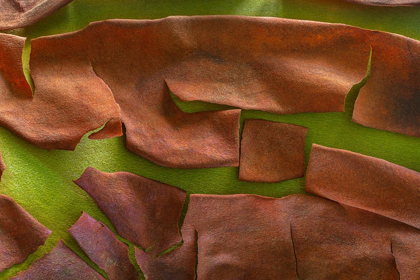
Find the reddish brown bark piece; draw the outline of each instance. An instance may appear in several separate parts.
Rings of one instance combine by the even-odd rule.
[[[128,246],[122,242],[118,240],[114,233],[104,224],[96,220],[87,214],[83,212],[79,220],[68,230],[91,260],[107,273],[107,275],[110,280],[125,279],[130,280],[135,279],[139,279],[139,275],[134,267],[131,263],[128,256],[129,253]]]
[[[93,280],[97,279],[104,280],[105,278],[97,272],[78,256],[60,240],[51,252],[46,254],[40,259],[34,262],[30,268],[25,271],[21,272],[15,277],[10,278],[16,280],[42,280],[49,279],[72,280],[78,279],[79,280]]]
[[[366,84],[360,91],[355,103],[353,115],[353,121],[362,125],[379,129],[405,134],[411,136],[420,137],[420,52],[420,43],[419,41],[392,34],[373,33],[371,36],[372,40],[372,52],[371,75]]]
[[[383,160],[343,150],[329,148],[317,145],[313,145],[306,175],[306,191],[332,200],[337,202],[373,212],[399,221],[410,225],[420,229],[420,210],[419,206],[420,196],[420,173],[414,171]]]
[[[6,30],[25,27],[31,25],[71,2],[73,0],[0,0],[0,30]]]
[[[409,275],[414,279],[420,275],[418,270],[420,250],[416,244],[420,237],[420,230],[407,225],[370,212],[346,206],[321,198],[299,195],[288,196],[282,199],[267,198],[250,195],[217,196],[213,195],[192,195],[182,230],[183,245],[164,256],[154,257],[140,250],[136,251],[136,258],[147,279],[319,279],[355,279],[362,275],[368,279],[398,279],[399,275]],[[197,278],[192,272],[197,264]],[[197,254],[193,251],[197,243]]]
[[[321,198],[298,195],[289,198],[289,210],[291,214],[291,230],[297,264],[297,272],[300,279],[357,279],[362,276],[366,279],[395,279],[399,279],[399,273],[413,271],[415,267],[408,265],[406,269],[398,267],[397,262],[402,261],[397,255],[393,255],[393,248],[401,246],[393,243],[395,237],[413,234],[420,239],[420,231],[409,226],[373,213],[362,210],[341,205]],[[410,258],[419,259],[420,251],[413,249],[414,253],[409,255]],[[405,247],[411,243],[404,242]],[[419,264],[418,259],[412,262]]]
[[[304,177],[304,155],[305,139],[308,128],[291,124],[279,123],[263,120],[245,120],[241,144],[241,150],[239,174],[239,179],[244,181],[263,182],[278,182],[290,179]]]
[[[186,196],[186,192],[180,189],[136,175],[127,172],[105,173],[99,171],[93,168],[87,168],[83,174],[75,183],[83,189],[93,198],[100,208],[108,217],[120,235],[137,245],[146,249],[153,247],[153,252],[158,254],[166,250],[177,243],[181,241],[178,226],[178,222]]]
[[[182,280],[197,279],[334,279],[355,279],[363,275],[368,279],[398,279],[399,275],[416,279],[420,276],[420,248],[417,244],[420,237],[420,229],[372,212],[341,204],[327,199],[302,195],[293,195],[280,199],[263,197],[252,195],[191,195],[186,216],[182,228],[182,242],[180,246],[165,254],[161,249],[174,245],[173,241],[179,241],[179,233],[173,225],[173,230],[166,230],[164,238],[162,231],[177,222],[185,193],[173,187],[162,184],[141,189],[141,199],[136,199],[136,207],[143,209],[156,209],[156,205],[165,205],[164,211],[156,210],[150,212],[151,217],[160,212],[159,216],[146,222],[137,222],[143,225],[143,229],[129,229],[134,232],[143,231],[158,235],[152,237],[153,249],[146,252],[136,248],[136,259],[147,279],[152,280],[178,279]],[[89,168],[77,183],[84,188],[93,184],[98,193],[87,190],[99,205],[107,205],[115,211],[104,210],[116,227],[130,219],[129,214],[134,212],[145,213],[136,209],[129,211],[124,207],[117,209],[112,198],[137,187],[140,177],[126,173],[105,174]],[[178,196],[182,196],[177,203],[166,203],[168,196]],[[116,189],[111,194],[109,188]],[[121,221],[114,220],[117,215]]]
[[[347,1],[365,5],[378,6],[418,6],[420,5],[420,1],[416,0],[345,0]]]
[[[21,61],[25,38],[0,33],[0,97],[2,101],[0,105],[0,124],[36,146],[48,149],[74,149],[84,134],[100,127],[110,120],[112,127],[106,125],[103,132],[97,138],[106,138],[121,135],[120,111],[109,89],[102,80],[97,77],[91,67],[73,68],[70,64],[62,68],[58,65],[49,65],[47,60],[48,47],[41,47],[45,53],[41,54],[36,51],[30,54],[35,58],[31,63],[34,69],[32,73],[36,89],[33,98],[32,93],[23,73]],[[60,57],[65,61],[80,61],[83,55],[73,49],[74,53],[65,57]],[[67,77],[57,77],[57,73],[67,73]],[[35,50],[41,45],[34,42]],[[78,80],[81,84],[75,85],[71,83]],[[59,91],[64,87],[68,92]],[[37,59],[38,55],[44,58]],[[37,72],[41,69],[41,73]]]
[[[0,272],[13,265],[25,261],[30,254],[36,251],[38,247],[44,244],[51,232],[31,216],[11,198],[4,195],[0,195]]]
[[[0,153],[0,180],[1,182],[1,177],[3,173],[6,168],[6,166],[3,161],[2,155],[1,154],[1,150]]]
[[[97,91],[96,87],[87,79],[74,79],[87,71],[94,71],[97,76],[103,79],[112,91],[116,101],[121,107],[123,120],[127,133],[127,148],[135,153],[161,165],[177,168],[198,168],[222,166],[239,166],[239,128],[240,110],[233,110],[214,112],[203,112],[191,114],[182,112],[175,104],[164,81],[163,73],[178,56],[175,52],[169,55],[164,50],[159,51],[163,46],[146,43],[163,32],[171,32],[170,30],[160,31],[152,27],[154,23],[150,21],[116,21],[93,23],[87,28],[79,32],[58,36],[33,39],[31,58],[31,67],[36,88],[40,95],[52,90],[59,91],[65,96],[70,95],[77,89],[81,87],[88,91]],[[66,86],[61,85],[61,80],[66,80]],[[59,69],[71,69],[67,71],[59,71]]]

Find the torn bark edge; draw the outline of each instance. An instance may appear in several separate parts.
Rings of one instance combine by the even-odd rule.
[[[123,135],[122,124],[121,119],[116,119],[114,118],[109,120],[102,126],[100,130],[92,133],[88,136],[89,139],[96,140],[105,139],[122,136]]]

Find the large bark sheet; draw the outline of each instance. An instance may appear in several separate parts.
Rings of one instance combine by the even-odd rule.
[[[17,280],[44,280],[48,279],[71,280],[105,280],[105,278],[97,272],[78,256],[60,240],[51,252],[45,255],[40,259],[34,262],[30,268],[25,271],[21,272],[16,276],[10,279]]]
[[[136,270],[129,260],[128,252],[129,252],[128,246],[122,242],[118,240],[114,233],[105,225],[87,214],[83,212],[79,220],[68,230],[91,260],[107,273],[108,279],[113,280],[123,279],[126,280],[131,280],[140,279]]]
[[[185,114],[174,105],[169,95],[168,88],[176,95],[186,101],[197,100],[282,114],[318,112],[343,111],[345,98],[350,88],[365,76],[370,51],[372,47],[372,73],[366,86],[362,89],[354,111],[354,121],[366,126],[388,130],[413,136],[420,136],[419,95],[420,88],[418,62],[419,42],[402,36],[343,25],[285,19],[232,16],[204,16],[200,17],[171,17],[159,20],[113,20],[92,23],[86,28],[75,33],[39,38],[33,41],[32,71],[40,74],[33,79],[38,86],[40,94],[53,88],[67,94],[82,86],[88,93],[95,86],[73,77],[92,69],[109,87],[122,111],[122,119],[127,129],[127,147],[132,151],[162,165],[174,167],[200,167],[237,165],[237,142],[234,112],[205,112],[194,114]],[[59,87],[59,80],[66,80],[71,88]],[[55,69],[44,79],[47,69]],[[220,128],[219,122],[225,123],[224,129]],[[57,71],[70,68],[75,71]],[[41,69],[37,63],[46,66]]]
[[[21,58],[24,38],[0,34],[0,96],[2,100],[0,108],[0,124],[37,146],[49,149],[74,149],[83,135],[106,124],[101,131],[90,136],[94,140],[122,135],[121,120],[126,125],[128,149],[158,164],[170,167],[191,168],[226,166],[239,166],[239,138],[238,134],[240,110],[233,110],[188,114],[181,111],[170,98],[170,90],[184,100],[198,100],[282,114],[309,112],[343,111],[345,98],[350,88],[364,77],[371,47],[373,52],[371,76],[356,101],[353,120],[363,125],[415,136],[420,133],[418,65],[420,42],[405,37],[343,25],[273,18],[260,18],[233,16],[206,16],[202,17],[172,17],[159,20],[114,20],[92,23],[85,29],[72,33],[33,39],[30,63],[35,92],[33,96],[23,74]]]
[[[6,30],[25,27],[31,25],[45,17],[64,6],[71,2],[73,0],[0,0],[0,30]]]
[[[420,173],[392,163],[388,162],[384,160],[363,155],[344,150],[325,147],[317,145],[313,145],[308,166],[306,177],[306,191],[338,202],[344,204],[373,212],[407,224],[420,229]]]
[[[182,231],[183,245],[166,255],[154,257],[138,250],[136,257],[147,279],[171,279],[172,275],[181,272],[182,278],[174,279],[195,279],[195,265],[198,279],[356,279],[362,275],[368,279],[399,279],[399,275],[408,277],[400,279],[416,279],[420,274],[418,270],[420,251],[417,245],[420,234],[418,229],[373,213],[343,205],[321,198],[299,195],[293,195],[281,199],[267,198],[249,195],[214,196],[207,195],[192,195]],[[197,246],[197,251],[192,250]]]
[[[37,250],[39,246],[43,245],[51,232],[31,216],[11,198],[4,195],[0,195],[0,272],[11,266],[22,262],[26,260],[28,256]]]

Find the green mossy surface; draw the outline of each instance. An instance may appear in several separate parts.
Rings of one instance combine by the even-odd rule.
[[[84,211],[112,227],[109,221],[87,194],[71,181],[80,177],[86,167],[91,166],[106,172],[127,171],[173,185],[184,189],[189,193],[222,194],[249,193],[277,197],[298,193],[304,193],[304,178],[272,184],[242,182],[238,180],[238,168],[219,168],[187,170],[173,169],[158,166],[126,150],[124,137],[105,140],[90,140],[85,136],[75,151],[50,151],[37,148],[20,139],[4,128],[0,128],[0,149],[7,167],[0,184],[0,193],[9,195],[39,221],[54,232],[45,244],[26,261],[0,273],[0,279],[8,279],[19,271],[27,269],[31,263],[53,248],[60,238],[83,258],[88,260],[67,230],[80,217],[80,212]],[[41,36],[69,32],[84,28],[89,22],[115,18],[151,19],[177,15],[233,14],[238,15],[269,16],[343,23],[370,29],[382,30],[401,34],[420,40],[420,9],[404,7],[370,7],[347,3],[343,0],[327,1],[305,0],[233,0],[229,1],[215,0],[199,1],[193,0],[75,0],[70,4],[34,25],[24,29],[19,29],[7,32],[32,39]],[[351,122],[351,113],[337,113],[278,115],[256,111],[243,111],[241,120],[253,118],[264,119],[301,125],[309,128],[305,151],[307,163],[312,143],[348,150],[384,159],[420,172],[420,139],[364,127]],[[225,107],[197,102],[189,104],[177,101],[178,105],[187,112],[221,109]],[[28,61],[30,46],[28,39],[24,56],[26,73],[29,78]],[[351,97],[358,93],[358,85],[351,90]],[[351,103],[346,107],[351,109]]]

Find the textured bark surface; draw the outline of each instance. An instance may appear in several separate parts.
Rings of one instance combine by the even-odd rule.
[[[71,2],[73,0],[0,0],[0,30],[6,30],[18,28],[26,27],[33,24],[38,21]]]
[[[71,96],[75,89],[82,87],[87,92],[97,90],[94,85],[83,79],[74,79],[90,69],[106,83],[121,108],[122,120],[127,130],[127,148],[135,153],[161,165],[177,168],[197,168],[239,165],[239,128],[240,110],[233,110],[213,112],[202,112],[190,114],[181,111],[174,103],[163,77],[167,68],[180,59],[182,51],[172,49],[177,48],[163,38],[171,33],[164,20],[164,29],[152,27],[160,21],[129,21],[117,20],[90,24],[87,28],[76,33],[40,38],[33,40],[31,59],[31,67],[34,81],[40,94],[54,89]],[[164,39],[160,44],[150,43],[155,39]],[[65,86],[57,84],[64,80],[69,86]],[[61,73],[54,77],[45,74],[50,73]],[[72,71],[57,71],[57,69],[72,69]],[[113,37],[108,34],[119,34]],[[168,50],[163,49],[165,43]]]
[[[197,279],[355,279],[362,275],[368,279],[399,279],[399,275],[409,276],[411,280],[420,276],[418,269],[420,252],[416,242],[420,237],[419,230],[403,223],[370,212],[347,206],[321,198],[299,195],[293,195],[280,199],[260,197],[253,195],[234,195],[224,196],[202,195],[192,195],[182,230],[183,245],[164,256],[154,257],[138,250],[136,255],[138,263],[149,279],[195,279],[193,272],[196,266]],[[180,278],[170,278],[175,275]],[[195,241],[197,248],[194,252]]]
[[[26,260],[28,256],[37,250],[39,246],[43,245],[51,232],[31,216],[11,198],[4,195],[0,195],[0,272],[11,266],[22,262]]]
[[[61,241],[60,240],[51,252],[45,255],[40,259],[34,262],[30,268],[20,273],[16,277],[10,278],[14,280],[42,280],[49,279],[72,280],[78,279],[79,280],[105,280],[105,278],[97,272],[85,262]]]
[[[147,221],[136,221],[143,226],[137,229],[132,226],[126,229],[133,233],[146,232],[143,236],[137,235],[137,244],[153,244],[151,250],[142,251],[138,247],[135,252],[137,262],[148,279],[250,279],[354,279],[363,275],[368,279],[415,279],[420,277],[420,248],[417,243],[420,238],[420,229],[397,217],[383,215],[379,204],[365,210],[347,205],[340,200],[336,202],[329,199],[304,195],[292,195],[280,199],[249,195],[210,195],[192,194],[181,231],[182,241],[177,226],[185,193],[171,186],[154,182],[148,187],[140,186],[145,179],[128,173],[105,174],[89,168],[77,183],[91,195],[118,230],[121,224],[133,220],[129,213],[135,213],[139,217],[145,213],[153,218]],[[350,157],[347,176],[349,183],[356,184],[349,175],[366,172],[370,174],[370,180],[380,182],[386,174],[372,170],[362,162],[353,166]],[[137,199],[116,207],[115,201],[124,201],[118,197],[134,196],[133,189],[139,190]],[[329,153],[322,154],[334,161],[321,167],[333,170],[342,163]],[[393,210],[403,216],[412,210],[398,203],[393,203]],[[335,182],[338,173],[329,172],[329,180],[345,187],[340,181]],[[311,161],[317,158],[317,152],[326,150],[315,145]],[[387,163],[382,161],[374,164],[380,169],[387,170]],[[399,185],[383,182],[389,188],[399,192]],[[372,200],[381,199],[381,193],[366,195]],[[124,205],[135,205],[136,208],[128,208]],[[406,176],[399,179],[403,185]],[[342,160],[348,160],[341,154]],[[172,202],[175,196],[177,203]]]
[[[112,127],[106,125],[103,133],[96,138],[107,138],[122,135],[119,106],[115,102],[109,88],[95,74],[89,64],[84,69],[74,69],[69,65],[62,67],[56,64],[52,65],[48,64],[48,48],[41,47],[43,53],[36,52],[38,43],[34,42],[31,54],[34,58],[30,65],[35,69],[31,73],[34,80],[36,89],[33,97],[30,87],[25,78],[22,67],[22,54],[25,38],[0,33],[0,97],[2,101],[0,105],[0,124],[36,146],[48,149],[74,149],[84,134],[100,127],[110,120],[114,121]],[[75,53],[61,58],[63,63],[74,61],[80,61],[79,53]],[[66,80],[57,73],[65,73],[72,76]],[[72,81],[80,81],[77,86],[72,86]],[[64,92],[59,88],[66,88],[69,92]],[[36,59],[39,55],[43,59]]]
[[[282,114],[309,112],[343,111],[345,98],[350,88],[365,76],[370,47],[373,47],[372,74],[356,101],[353,120],[363,125],[419,137],[420,125],[418,64],[420,42],[398,35],[360,29],[344,25],[273,18],[257,18],[236,16],[205,16],[201,17],[174,17],[158,20],[114,20],[92,23],[86,28],[77,32],[34,39],[32,43],[30,66],[36,91],[33,96],[23,74],[21,59],[24,39],[10,35],[0,35],[0,82],[2,103],[0,107],[0,124],[37,146],[49,149],[74,149],[84,134],[105,125],[103,130],[92,135],[93,139],[121,136],[121,120],[127,128],[127,149],[165,167],[194,168],[239,165],[239,143],[238,134],[240,110],[232,110],[189,114],[181,111],[171,99],[169,89],[184,100],[198,100]]]
[[[322,197],[336,201],[340,203],[370,211],[407,224],[420,229],[420,210],[419,206],[420,196],[420,173],[392,163],[388,162],[384,160],[363,155],[344,150],[329,148],[317,145],[314,145],[311,152],[309,163],[306,175],[306,191]]]
[[[416,40],[410,39],[396,34],[376,33],[372,32],[371,37],[372,54],[371,69],[371,75],[367,81],[366,85],[361,89],[356,101],[353,114],[353,121],[362,125],[379,129],[405,134],[411,136],[420,137],[420,52],[420,42]]]
[[[121,236],[125,238],[144,249],[148,249],[152,247],[154,253],[159,254],[182,240],[179,234],[178,223],[186,196],[186,192],[180,189],[136,175],[126,172],[108,173],[104,173],[92,168],[87,168],[83,174],[75,183],[88,193],[95,201],[101,210],[105,213]]]
[[[263,120],[245,120],[242,136],[239,175],[239,179],[244,181],[261,182],[278,182],[304,176],[304,171],[305,161],[304,156],[305,140],[308,128],[291,124],[279,123]]]
[[[76,240],[80,246],[90,259],[106,272],[109,279],[112,280],[125,279],[129,280],[140,279],[136,270],[130,261],[128,256],[129,250],[127,245],[118,240],[114,233],[105,225],[83,212],[79,220],[68,230]]]

